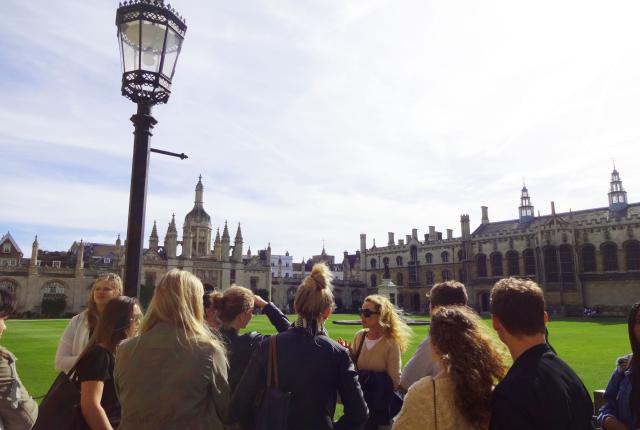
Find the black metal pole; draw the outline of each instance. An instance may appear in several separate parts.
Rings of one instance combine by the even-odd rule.
[[[137,113],[131,117],[134,127],[134,143],[132,167],[127,235],[125,262],[124,294],[131,297],[139,297],[139,290],[143,247],[147,181],[150,150],[149,146],[152,129],[157,122],[151,114],[151,104],[138,103]]]

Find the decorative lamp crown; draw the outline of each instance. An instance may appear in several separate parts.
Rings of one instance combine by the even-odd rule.
[[[182,44],[187,27],[184,20],[169,4],[165,5],[163,0],[130,0],[120,4],[117,10],[116,21],[123,72],[122,79],[122,94],[134,102],[152,105],[167,102],[171,91],[171,83]]]

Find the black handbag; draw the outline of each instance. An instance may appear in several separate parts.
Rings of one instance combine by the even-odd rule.
[[[90,430],[85,421],[80,408],[80,391],[77,377],[76,368],[74,367],[67,373],[61,372],[54,381],[41,403],[39,407],[37,420],[32,429],[33,430]]]
[[[288,422],[289,408],[291,393],[280,390],[279,385],[279,377],[277,355],[277,345],[276,341],[277,335],[274,335],[269,338],[269,343],[267,373],[266,389],[256,417],[255,430],[288,430]]]
[[[391,421],[399,412],[402,407],[403,401],[401,394],[394,390],[393,383],[387,372],[383,372],[358,369],[358,378],[363,392],[364,398],[369,410],[369,417],[365,428],[376,428],[381,425],[389,425]],[[354,358],[354,363],[357,369],[357,363],[368,331],[364,331]]]

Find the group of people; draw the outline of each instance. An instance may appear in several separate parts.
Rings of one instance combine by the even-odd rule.
[[[360,429],[373,430],[451,429],[462,430],[550,429],[593,429],[593,403],[578,375],[546,343],[546,316],[543,292],[533,281],[511,278],[499,280],[491,291],[492,325],[514,362],[509,369],[506,352],[470,307],[464,285],[453,280],[435,285],[429,295],[431,319],[430,332],[403,369],[401,359],[412,333],[388,299],[377,294],[366,297],[359,312],[363,327],[351,341],[329,338],[325,324],[334,307],[330,272],[324,264],[317,264],[297,289],[294,301],[296,319],[292,323],[277,307],[242,287],[234,286],[222,292],[205,294],[201,281],[189,272],[174,269],[161,278],[144,317],[136,300],[122,295],[122,279],[111,273],[95,281],[86,310],[72,318],[61,339],[55,359],[56,369],[75,375],[80,391],[80,408],[86,429],[254,429],[259,424],[257,414],[275,356],[269,345],[275,343],[278,389],[290,395],[286,411],[288,430]],[[631,309],[628,324],[632,354],[620,359],[605,392],[605,403],[596,420],[606,430],[633,430],[640,424],[640,360],[633,357],[640,353],[640,302]],[[37,407],[20,382],[15,369],[15,356],[0,348],[0,429],[30,429],[37,417]],[[242,332],[258,308],[266,315],[278,333],[273,339],[257,332]],[[12,294],[0,289],[0,335],[6,319],[16,308]],[[342,403],[344,413],[333,422],[337,402]]]

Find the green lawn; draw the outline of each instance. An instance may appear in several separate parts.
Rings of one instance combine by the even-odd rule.
[[[629,352],[626,321],[607,319],[600,320],[565,319],[549,322],[550,341],[562,358],[570,364],[582,379],[590,392],[598,388],[604,388],[613,369],[616,357]],[[32,396],[44,395],[56,375],[53,365],[56,346],[68,320],[9,320],[7,330],[0,340],[0,344],[14,353],[18,358],[17,364],[19,375]],[[350,340],[360,326],[327,325],[331,337],[336,338],[340,336]],[[410,347],[403,357],[404,364],[408,360],[427,333],[428,326],[413,326],[415,334]],[[256,316],[248,328],[265,333],[275,332],[264,316]],[[335,315],[331,319],[357,319],[357,315]]]

